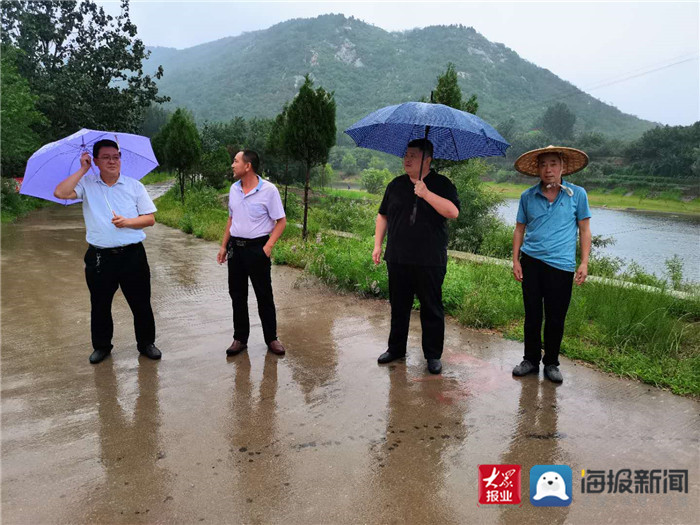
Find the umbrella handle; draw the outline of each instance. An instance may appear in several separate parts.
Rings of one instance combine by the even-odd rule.
[[[417,215],[417,209],[418,197],[416,194],[413,209],[410,218],[409,223],[412,227],[415,223]],[[421,161],[419,169],[419,181],[422,181],[423,171],[423,165],[425,158],[425,151],[423,148],[422,153]],[[428,134],[431,126],[426,126],[425,133],[425,138],[427,141]],[[431,93],[431,102],[432,100],[432,91]]]

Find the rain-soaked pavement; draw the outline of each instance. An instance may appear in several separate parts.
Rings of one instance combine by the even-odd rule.
[[[251,308],[253,328],[248,352],[231,359],[223,353],[231,340],[231,308],[226,287],[226,270],[215,263],[217,244],[199,240],[159,224],[149,229],[146,245],[152,271],[153,297],[162,362],[139,358],[133,337],[132,317],[120,292],[115,299],[115,348],[111,358],[96,366],[90,366],[89,298],[83,275],[84,232],[80,207],[41,209],[15,225],[2,225],[2,523],[436,523],[636,523],[698,523],[700,497],[700,403],[631,381],[616,378],[563,359],[564,384],[558,387],[535,376],[513,380],[510,368],[520,360],[521,344],[448,323],[443,376],[429,376],[419,350],[418,316],[413,316],[408,362],[378,367],[375,357],[385,349],[390,308],[386,302],[336,294],[291,267],[272,267],[280,337],[289,350],[283,359],[266,353],[255,307]],[[644,494],[581,494],[581,470],[620,470],[648,470],[688,469],[688,493]],[[569,507],[535,507],[529,502],[529,469],[535,464],[565,464],[573,468],[573,501]],[[517,464],[522,466],[522,505],[478,505],[478,464]]]

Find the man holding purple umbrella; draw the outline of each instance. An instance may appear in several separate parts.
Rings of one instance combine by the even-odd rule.
[[[91,299],[91,332],[93,351],[89,359],[90,363],[97,364],[106,358],[112,351],[113,322],[111,312],[112,299],[120,287],[134,315],[134,324],[138,352],[150,359],[161,359],[161,352],[155,345],[155,323],[150,301],[150,269],[142,242],[146,236],[143,229],[155,223],[154,215],[156,208],[141,182],[121,174],[121,153],[118,144],[111,140],[100,140],[93,145],[93,158],[86,152],[82,153],[79,169],[55,187],[54,196],[59,199],[82,199],[84,216],[89,246],[85,256],[85,273]],[[99,170],[99,174],[91,172],[92,160]]]

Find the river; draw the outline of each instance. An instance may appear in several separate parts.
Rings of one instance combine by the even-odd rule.
[[[663,214],[652,212],[615,210],[600,208],[592,208],[591,228],[593,235],[600,235],[604,237],[614,237],[615,243],[610,246],[597,249],[599,254],[621,258],[626,262],[635,261],[647,271],[655,274],[660,277],[667,277],[666,273],[665,260],[676,254],[682,259],[684,278],[689,281],[700,282],[700,218],[673,214]],[[518,199],[506,199],[505,203],[498,208],[498,215],[510,225],[514,225],[518,206]]]

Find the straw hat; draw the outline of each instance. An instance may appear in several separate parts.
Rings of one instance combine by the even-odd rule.
[[[551,153],[561,155],[563,166],[562,176],[573,174],[583,169],[587,166],[589,160],[587,155],[582,151],[574,148],[554,146],[550,146],[530,151],[523,154],[516,160],[514,166],[517,171],[523,174],[531,176],[539,177],[538,164],[538,157],[543,154]]]

